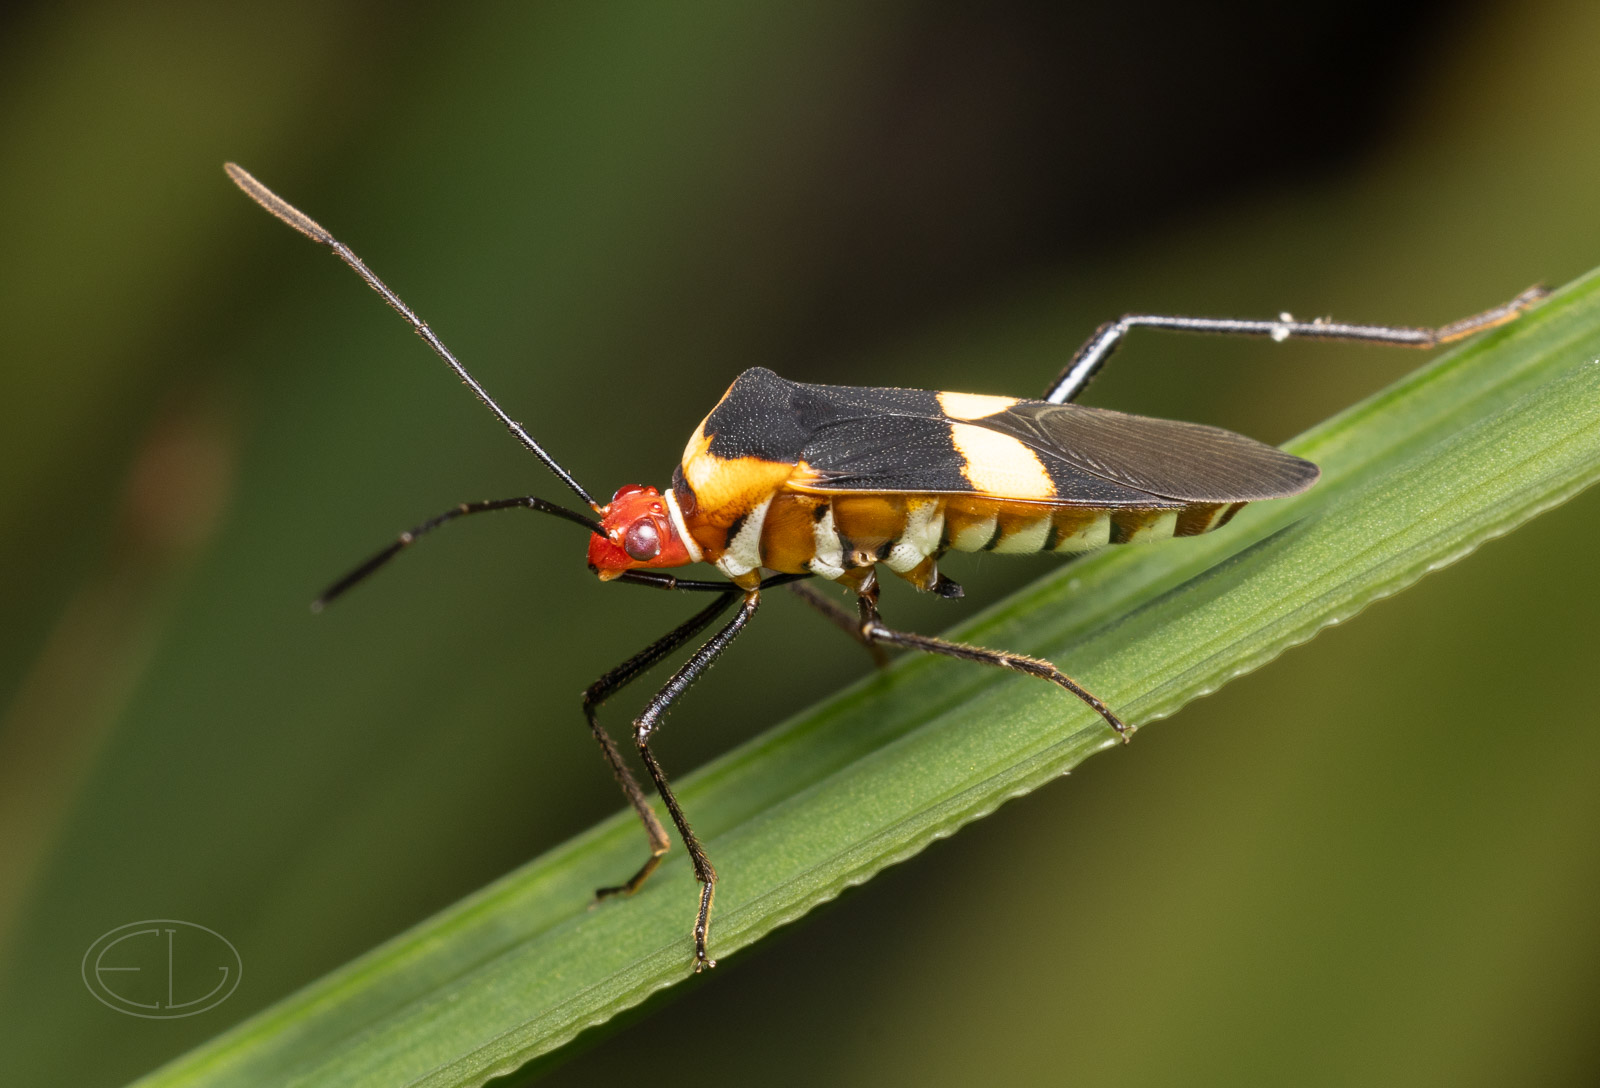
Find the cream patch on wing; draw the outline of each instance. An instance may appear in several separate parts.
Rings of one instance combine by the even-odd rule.
[[[962,423],[951,423],[950,427],[953,446],[964,460],[963,474],[974,489],[984,494],[1020,500],[1044,500],[1056,497],[1055,487],[1035,452],[1016,438],[980,427]]]
[[[938,392],[937,399],[941,409],[949,418],[963,420],[973,420],[996,414],[1018,403],[1018,398],[990,395],[944,392]]]

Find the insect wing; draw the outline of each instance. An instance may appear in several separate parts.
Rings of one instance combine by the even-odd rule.
[[[797,459],[806,467],[793,483],[805,491],[865,491],[980,494],[1015,500],[1106,507],[1140,507],[1252,501],[1298,494],[1316,481],[1320,472],[1314,464],[1265,444],[1219,428],[1074,405],[908,390],[804,385],[797,399],[804,407],[808,434]]]
[[[1112,483],[1166,499],[1190,503],[1240,502],[1286,497],[1307,490],[1317,479],[1321,471],[1312,463],[1265,444],[1220,428],[1075,405],[1054,405],[1039,401],[1024,401],[974,423],[1020,441],[1038,454],[1054,478],[1062,464]]]
[[[894,416],[837,421],[820,427],[801,454],[805,468],[791,483],[800,490],[819,492],[964,493],[1015,500],[1111,507],[1164,505],[1153,494],[1086,469],[1054,453],[982,425],[943,418]]]

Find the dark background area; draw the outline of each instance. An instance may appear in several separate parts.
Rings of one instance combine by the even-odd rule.
[[[486,5],[450,13],[362,4],[34,6],[9,13],[0,44],[0,205],[8,214],[0,303],[9,349],[0,394],[0,1080],[115,1085],[150,1069],[587,826],[620,804],[577,710],[583,685],[682,617],[684,603],[593,581],[572,530],[513,517],[451,528],[322,617],[304,609],[320,586],[406,525],[464,499],[558,490],[344,268],[249,205],[220,173],[235,158],[350,243],[435,326],[488,387],[593,491],[667,480],[687,435],[738,370],[759,363],[798,379],[1035,394],[1097,323],[1126,310],[1441,323],[1600,262],[1600,75],[1596,13],[1554,0],[1530,4],[1066,5]],[[1592,709],[1595,501],[1589,495],[1142,735],[1138,744],[999,812],[541,1067],[555,1081],[1242,1083],[1590,1083],[1595,1073],[1597,886]],[[1277,443],[1420,363],[1419,356],[1323,345],[1231,344],[1150,336],[1130,343],[1088,402],[1228,426]],[[674,716],[666,758],[685,771],[866,670],[861,652],[784,600]],[[192,918],[240,947],[246,981],[226,1005],[186,1021],[137,1022],[95,1003],[77,976],[83,949],[113,926],[148,917]],[[956,562],[968,603],[887,598],[900,624],[933,632],[1043,571],[1048,561],[982,558]]]

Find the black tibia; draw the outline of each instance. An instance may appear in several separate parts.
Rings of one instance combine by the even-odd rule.
[[[649,842],[650,855],[638,871],[623,884],[597,889],[596,899],[619,893],[631,894],[648,878],[670,846],[670,840],[639,784],[624,762],[616,745],[597,719],[598,706],[706,628],[733,603],[740,592],[731,587],[699,613],[603,676],[588,688],[583,695],[583,708],[590,727],[623,791],[644,825]]]
[[[787,586],[792,592],[825,618],[860,644],[868,651],[877,667],[882,668],[888,665],[888,656],[882,647],[873,642],[864,635],[856,618],[846,609],[811,586],[801,583],[795,583]]]
[[[1069,403],[1079,396],[1125,335],[1133,328],[1152,328],[1184,332],[1268,337],[1275,340],[1294,338],[1360,342],[1427,349],[1463,338],[1513,320],[1550,293],[1545,287],[1535,285],[1504,304],[1437,328],[1419,328],[1339,323],[1322,319],[1300,322],[1285,314],[1277,320],[1245,320],[1130,314],[1102,325],[1080,349],[1047,390],[1044,399],[1052,403]]]
[[[708,958],[706,947],[716,874],[702,847],[689,825],[660,765],[650,747],[650,739],[668,709],[719,656],[748,623],[759,605],[760,589],[747,591],[739,611],[727,624],[697,650],[651,700],[634,724],[634,737],[641,757],[680,834],[702,888],[693,936],[695,949],[694,967],[696,971],[715,966],[715,961]],[[708,609],[695,619],[709,619],[716,613]],[[719,600],[715,607],[719,612],[727,603]]]
[[[525,496],[508,499],[463,503],[401,534],[394,542],[328,587],[312,605],[313,611],[319,611],[385,565],[420,536],[462,516],[509,509],[527,509],[554,515],[583,526],[594,532],[603,531],[597,522],[583,514],[533,496]]]
[[[1013,653],[972,646],[890,629],[883,624],[877,608],[877,588],[873,586],[859,596],[860,629],[863,636],[872,641],[1010,669],[1055,683],[1085,703],[1105,720],[1126,743],[1133,732],[1103,702],[1049,662]]]
[[[637,872],[623,884],[597,889],[597,899],[620,893],[631,894],[652,874],[671,843],[640,785],[627,768],[615,744],[596,718],[599,705],[707,628],[743,594],[744,602],[738,613],[712,638],[703,644],[652,698],[634,724],[634,737],[639,753],[682,838],[697,878],[703,885],[694,928],[695,971],[716,965],[707,955],[706,945],[716,874],[684,815],[648,742],[667,710],[712,663],[746,625],[759,603],[760,588],[746,592],[730,582],[692,581],[653,571],[628,571],[617,579],[661,589],[718,592],[718,598],[691,618],[596,681],[584,694],[583,705],[589,725],[620,785],[644,825],[651,854]],[[806,575],[775,575],[763,581],[762,588],[797,581]]]

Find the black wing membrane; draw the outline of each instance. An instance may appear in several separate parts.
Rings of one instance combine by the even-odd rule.
[[[810,475],[795,482],[806,490],[908,493],[973,493],[967,462],[952,436],[954,424],[983,428],[1017,440],[1034,453],[1054,484],[1054,497],[998,495],[993,497],[1104,507],[1155,507],[1252,501],[1298,494],[1318,479],[1317,466],[1275,448],[1218,428],[1073,405],[1021,400],[990,415],[952,420],[933,391],[809,384],[789,381],[761,367],[742,373],[704,423],[712,454],[728,459],[747,457],[807,466]]]
[[[970,422],[1018,439],[1038,453],[1053,477],[1057,460],[1101,479],[1160,497],[1192,503],[1239,502],[1284,497],[1302,492],[1316,481],[1321,471],[1314,464],[1263,443],[1220,428],[1068,404],[1056,405],[1038,401],[1020,401],[1013,408]]]
[[[969,479],[967,460],[953,445],[950,419],[899,416],[844,420],[823,425],[804,449],[802,457],[811,474],[802,485],[809,491],[874,491],[890,493],[972,493],[978,490]],[[1050,451],[1034,449],[1054,488],[1054,497],[1011,496],[985,491],[994,497],[1102,507],[1139,507],[1182,506],[1184,502],[1166,500],[1151,492],[1090,471]],[[967,421],[970,426],[984,426],[989,420]]]

